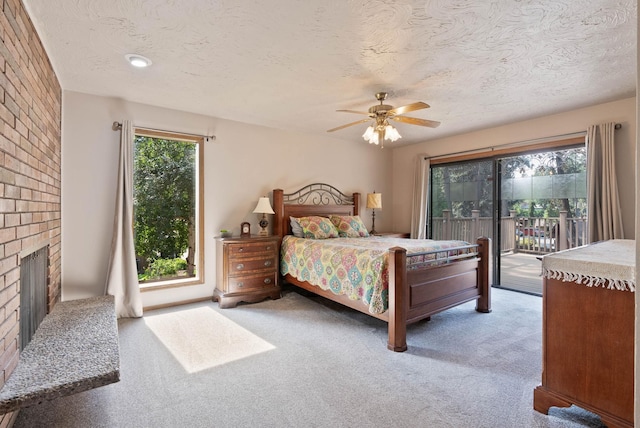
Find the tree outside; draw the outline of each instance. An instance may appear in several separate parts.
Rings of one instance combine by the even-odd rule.
[[[585,215],[586,199],[586,151],[584,147],[520,155],[501,159],[501,183],[502,195],[500,215],[506,218],[513,209],[517,216],[536,218],[559,216],[560,211],[568,211],[568,217],[579,217]],[[433,217],[442,217],[443,210],[449,209],[453,218],[470,218],[472,210],[480,210],[480,217],[491,217],[491,203],[493,196],[493,160],[481,160],[449,165],[436,166],[432,168],[431,184],[432,200],[431,212]]]
[[[486,223],[493,224],[494,167],[500,168],[500,198],[497,205],[503,236],[517,236],[523,246],[528,241],[553,248],[553,241],[537,242],[540,237],[558,237],[560,228],[565,227],[573,245],[579,245],[584,234],[586,221],[586,149],[582,147],[523,154],[495,159],[472,160],[453,164],[434,165],[431,169],[431,196],[429,233],[437,240],[446,235],[456,238],[466,235],[474,225],[472,218],[475,210],[480,217],[476,224],[487,234],[491,231]],[[567,211],[566,224],[560,224],[560,211]],[[506,240],[501,244],[506,248],[511,248]],[[507,219],[515,216],[511,227]],[[448,210],[448,215],[444,216],[444,210]],[[530,239],[525,235],[534,235]]]
[[[139,281],[153,281],[174,277],[180,271],[186,271],[187,276],[192,277],[195,273],[195,260],[196,166],[196,143],[147,137],[137,135],[135,139],[134,152],[134,216],[135,248],[138,261]]]
[[[444,209],[450,210],[453,218],[470,218],[473,210],[480,210],[480,217],[491,217],[492,213],[493,189],[493,160],[481,160],[450,165],[436,166],[432,167],[432,182],[431,186],[432,198],[432,205],[431,209],[433,217],[441,217]]]
[[[514,210],[517,217],[542,218],[559,217],[561,211],[566,211],[569,218],[586,216],[586,149],[581,147],[576,148],[522,155],[502,159],[502,193],[501,216],[508,216],[510,210]]]

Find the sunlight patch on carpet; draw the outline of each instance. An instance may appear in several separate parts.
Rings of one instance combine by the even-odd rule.
[[[271,350],[276,347],[210,308],[202,307],[156,315],[145,315],[144,319],[146,324],[188,373],[193,373]]]

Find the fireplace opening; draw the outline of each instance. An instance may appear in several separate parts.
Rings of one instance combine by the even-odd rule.
[[[20,321],[19,325],[20,345],[21,352],[26,345],[30,342],[38,327],[44,318],[47,312],[48,279],[49,261],[49,246],[47,245],[21,258],[20,263]]]

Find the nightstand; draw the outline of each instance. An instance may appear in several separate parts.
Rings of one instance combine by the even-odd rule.
[[[220,308],[229,308],[234,307],[240,302],[256,302],[269,297],[276,299],[280,298],[280,289],[278,277],[279,247],[280,238],[276,236],[265,237],[254,236],[247,238],[217,238],[217,283],[212,300],[219,302]]]
[[[400,232],[376,232],[373,236],[387,237],[400,238],[410,238],[410,233]]]

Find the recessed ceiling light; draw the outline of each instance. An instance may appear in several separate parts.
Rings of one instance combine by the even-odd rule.
[[[136,67],[143,68],[148,66],[152,64],[151,60],[141,55],[137,54],[126,54],[125,57],[128,60],[131,65]]]

